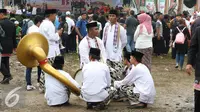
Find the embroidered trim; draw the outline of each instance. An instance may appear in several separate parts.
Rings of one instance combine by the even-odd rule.
[[[88,47],[91,48],[89,38],[89,36],[86,36],[86,38],[88,42]],[[96,47],[100,49],[99,46],[98,41],[97,43],[97,38],[95,36],[95,39]]]

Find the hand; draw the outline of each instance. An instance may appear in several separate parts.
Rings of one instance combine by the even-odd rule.
[[[57,32],[59,36],[61,36],[63,32],[63,28],[62,28],[57,31]]]
[[[192,65],[190,64],[189,63],[186,67],[186,71],[190,77],[191,73],[192,75]]]

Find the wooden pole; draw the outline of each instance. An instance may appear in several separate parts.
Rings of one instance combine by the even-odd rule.
[[[178,7],[177,14],[181,14],[183,7],[183,0],[178,0]]]
[[[155,5],[156,9],[156,13],[157,12],[159,11],[158,6],[158,0],[154,0]]]
[[[165,7],[164,14],[168,14],[169,6],[169,0],[165,0]]]

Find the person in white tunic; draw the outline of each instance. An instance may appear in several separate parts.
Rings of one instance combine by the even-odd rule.
[[[106,56],[105,49],[103,43],[101,39],[97,37],[99,33],[98,31],[97,22],[90,22],[92,23],[88,23],[86,26],[88,30],[86,31],[88,31],[88,35],[84,38],[81,41],[79,45],[80,61],[80,68],[84,67],[82,66],[90,62],[89,58],[89,54],[90,48],[99,48],[101,51],[101,60],[106,63]]]
[[[39,28],[39,32],[45,36],[48,41],[49,46],[49,50],[47,58],[50,60],[50,59],[54,58],[59,55],[60,55],[60,51],[59,46],[60,35],[62,34],[62,30],[64,29],[61,29],[56,32],[55,26],[54,26],[53,22],[55,21],[56,17],[56,9],[47,9],[46,11],[45,9],[45,14],[46,18],[41,24]]]
[[[156,93],[153,79],[148,68],[143,64],[141,62],[143,55],[142,53],[135,51],[133,51],[130,58],[130,62],[134,65],[131,70],[130,72],[123,80],[114,82],[114,86],[116,89],[117,87],[119,91],[123,93],[127,96],[129,100],[131,105],[129,108],[146,108],[148,104],[153,104]]]
[[[62,83],[55,78],[48,74],[45,74],[45,88],[46,86],[45,95],[45,99],[47,100],[47,104],[50,106],[66,105],[69,104],[70,93],[69,88],[68,88]],[[80,88],[79,84],[70,76],[67,72],[63,71],[64,61],[64,57],[62,56],[57,56],[55,59],[53,64],[51,65],[56,69],[64,76],[68,79],[78,88]]]
[[[111,84],[111,80],[110,73],[109,69],[107,65],[101,62],[99,62],[100,58],[100,49],[96,48],[91,48],[90,51],[90,62],[84,66],[82,70],[83,74],[83,85],[81,88],[81,94],[85,102],[86,100],[87,104],[87,109],[92,109],[96,107],[103,110],[106,104],[111,98],[115,91],[111,89],[109,89]]]
[[[117,22],[117,18],[119,15],[118,11],[116,10],[110,10],[109,15],[109,22],[105,25],[103,33],[103,40],[106,52],[107,59],[107,63],[111,70],[112,70],[114,71],[111,71],[115,73],[111,74],[112,79],[112,83],[115,80],[121,79],[121,75],[123,70],[122,55],[123,48],[126,46],[127,42],[126,30]]]

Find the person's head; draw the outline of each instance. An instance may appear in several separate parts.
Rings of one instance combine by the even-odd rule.
[[[67,17],[70,17],[71,15],[70,11],[67,11],[66,14]]]
[[[178,20],[180,25],[186,26],[185,20],[181,18],[182,19]]]
[[[170,19],[169,15],[165,14],[167,15],[164,15],[164,20],[167,22],[171,21],[170,20]]]
[[[152,20],[150,16],[148,14],[144,13],[141,14],[137,16],[139,17],[137,17],[140,24],[144,23],[145,22],[150,22],[151,24],[151,20]]]
[[[60,11],[58,11],[57,14],[58,17],[62,15],[62,12]]]
[[[38,15],[36,16],[35,16],[34,20],[34,24],[39,27],[42,22],[44,19],[44,17]]]
[[[0,9],[0,19],[6,18],[5,17],[7,14],[7,10],[5,9]]]
[[[97,27],[97,22],[91,22],[86,25],[88,33],[88,35],[92,38],[97,37],[99,33],[98,26]]]
[[[117,21],[119,15],[118,11],[113,9],[114,10],[110,10],[109,15],[109,19],[112,24],[115,24]]]
[[[162,13],[158,13],[157,16],[159,20],[163,20],[163,14]]]
[[[124,58],[123,63],[124,61],[124,65],[126,65],[130,64],[130,59],[131,53],[127,52],[125,52],[123,58]]]
[[[59,22],[65,22],[66,20],[66,16],[62,15],[60,16],[59,17]]]
[[[130,59],[131,64],[134,64],[136,67],[137,64],[142,62],[142,58],[144,54],[137,51],[133,51],[131,54]]]
[[[101,53],[100,49],[96,48],[90,48],[89,55],[90,62],[91,61],[95,61],[95,60],[99,61],[100,59],[100,51]]]
[[[64,65],[64,57],[62,56],[56,56],[54,61],[52,65],[52,67],[54,67],[56,69],[62,70]]]
[[[99,18],[97,14],[94,14],[92,18],[93,18],[94,21],[98,21],[98,17]]]
[[[135,14],[136,13],[132,10],[129,11],[131,12],[129,12],[131,16],[134,16]]]
[[[56,18],[56,14],[57,10],[55,9],[47,9],[46,11],[45,9],[45,13],[46,17],[51,21],[54,22]]]
[[[87,13],[86,12],[82,12],[81,16],[82,20],[86,20],[87,16]]]
[[[19,22],[17,21],[14,22],[14,23],[16,27],[19,26]]]

